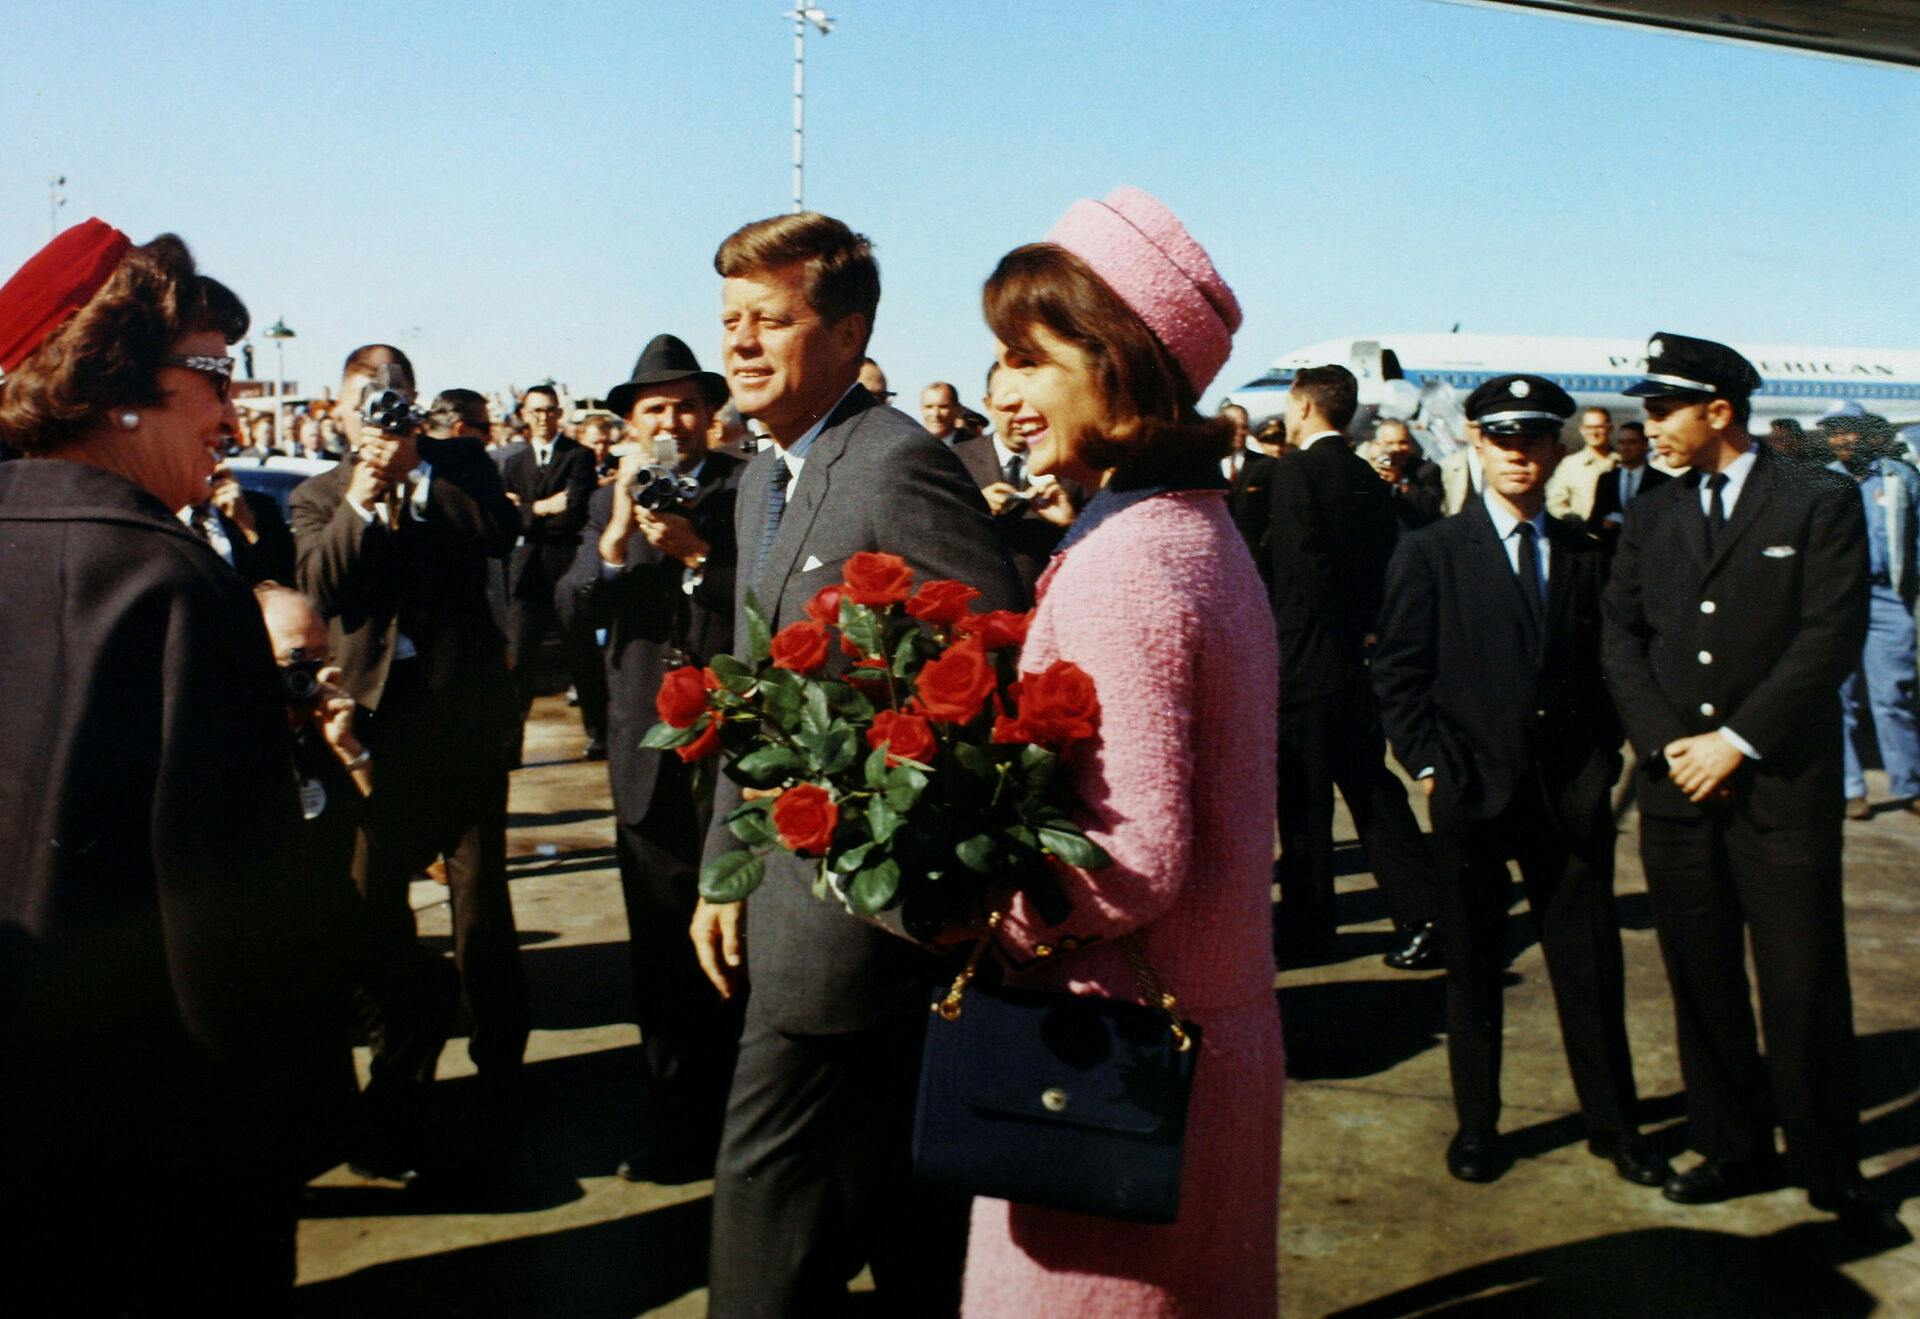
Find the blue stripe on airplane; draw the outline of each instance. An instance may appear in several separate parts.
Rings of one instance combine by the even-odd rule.
[[[1768,380],[1754,397],[1911,401],[1920,400],[1920,382],[1787,380]],[[1643,377],[1637,375],[1529,373],[1540,375],[1573,394],[1619,394]],[[1407,369],[1404,378],[1418,387],[1437,380],[1468,391],[1509,372]],[[1244,385],[1243,389],[1289,387],[1294,372],[1277,368]]]

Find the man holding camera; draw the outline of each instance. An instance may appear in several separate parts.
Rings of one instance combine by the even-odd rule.
[[[427,1095],[448,1023],[437,959],[422,957],[408,900],[409,880],[438,856],[446,859],[456,964],[472,1030],[468,1050],[489,1092],[504,1097],[518,1077],[528,1030],[527,1001],[505,871],[506,747],[517,712],[502,637],[489,612],[485,584],[489,561],[507,553],[520,522],[478,440],[419,438],[412,367],[398,348],[371,344],[348,356],[335,411],[354,451],[351,461],[303,482],[291,496],[299,586],[326,614],[342,685],[368,713],[362,738],[380,765],[368,806],[364,846],[356,850],[354,877],[366,909],[371,958],[394,971],[372,980],[366,1021],[374,1052],[361,1168],[404,1178],[416,1170]]]
[[[645,347],[628,381],[609,391],[608,406],[629,420],[630,441],[612,484],[596,489],[590,501],[586,535],[559,592],[563,604],[578,610],[586,627],[605,629],[610,778],[615,814],[617,856],[629,927],[636,1014],[645,1059],[645,1088],[632,1151],[617,1171],[627,1180],[676,1183],[710,1177],[740,1025],[739,1003],[721,1000],[708,985],[686,934],[697,900],[697,874],[713,798],[711,775],[701,782],[679,756],[638,745],[656,718],[655,701],[664,673],[683,663],[701,664],[731,646],[735,573],[734,502],[744,462],[707,448],[712,410],[728,398],[725,381],[701,367],[683,341],[663,333]]]

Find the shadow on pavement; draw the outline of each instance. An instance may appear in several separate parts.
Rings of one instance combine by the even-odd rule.
[[[415,1319],[440,1316],[512,1315],[528,1317],[567,1316],[571,1319],[624,1319],[668,1303],[706,1284],[710,1199],[703,1197],[607,1222],[374,1265],[343,1277],[308,1284],[296,1290],[294,1314],[308,1317],[402,1315]]]
[[[528,982],[534,1030],[565,1030],[633,1022],[632,968],[628,942],[624,941],[565,945],[523,949],[523,962]]]
[[[1650,1228],[1617,1233],[1488,1261],[1334,1313],[1341,1319],[1388,1319],[1412,1315],[1485,1316],[1820,1316],[1843,1319],[1873,1314],[1877,1300],[1837,1268],[1866,1254],[1831,1221],[1796,1224],[1757,1238],[1695,1228]]]
[[[568,824],[601,819],[611,819],[611,813],[609,809],[569,808],[547,811],[533,811],[511,812],[508,818],[508,830],[515,830]]]
[[[1294,1080],[1351,1080],[1384,1072],[1440,1043],[1444,1027],[1444,976],[1291,985],[1276,991],[1287,1045],[1287,1075]]]

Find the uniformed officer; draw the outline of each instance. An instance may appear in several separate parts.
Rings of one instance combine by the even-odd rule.
[[[1748,433],[1749,396],[1762,382],[1746,358],[1719,343],[1661,332],[1648,343],[1646,377],[1626,392],[1646,398],[1649,437],[1668,464],[1688,476],[1644,495],[1626,521],[1605,599],[1604,661],[1608,684],[1639,758],[1642,854],[1657,930],[1675,1001],[1678,1046],[1688,1094],[1689,1140],[1703,1160],[1669,1179],[1663,1193],[1679,1204],[1715,1202],[1777,1185],[1780,1174],[1772,1131],[1777,1117],[1812,1204],[1873,1241],[1902,1239],[1897,1219],[1871,1195],[1859,1171],[1857,1077],[1841,888],[1842,746],[1837,686],[1857,664],[1867,625],[1867,551],[1860,497],[1844,476],[1785,463]],[[1744,965],[1751,939],[1768,1060],[1761,1061]]]
[[[1442,881],[1440,924],[1446,962],[1448,1055],[1459,1129],[1447,1151],[1448,1170],[1463,1181],[1493,1181],[1510,1163],[1497,1134],[1509,862],[1517,860],[1553,988],[1564,1046],[1593,1153],[1612,1161],[1621,1177],[1649,1187],[1663,1185],[1671,1169],[1638,1134],[1637,1099],[1626,1030],[1623,963],[1614,898],[1614,828],[1609,791],[1620,770],[1621,730],[1600,671],[1603,551],[1586,530],[1547,515],[1547,487],[1559,456],[1559,434],[1575,402],[1552,380],[1513,374],[1486,382],[1466,400],[1485,486],[1458,514],[1403,537],[1389,569],[1371,670],[1382,719],[1397,755],[1427,791]]]

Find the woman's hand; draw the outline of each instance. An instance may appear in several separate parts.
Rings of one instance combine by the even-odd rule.
[[[1044,520],[1063,528],[1071,526],[1075,519],[1076,513],[1065,489],[1057,479],[1047,475],[1035,476],[1030,490],[1032,507]]]

